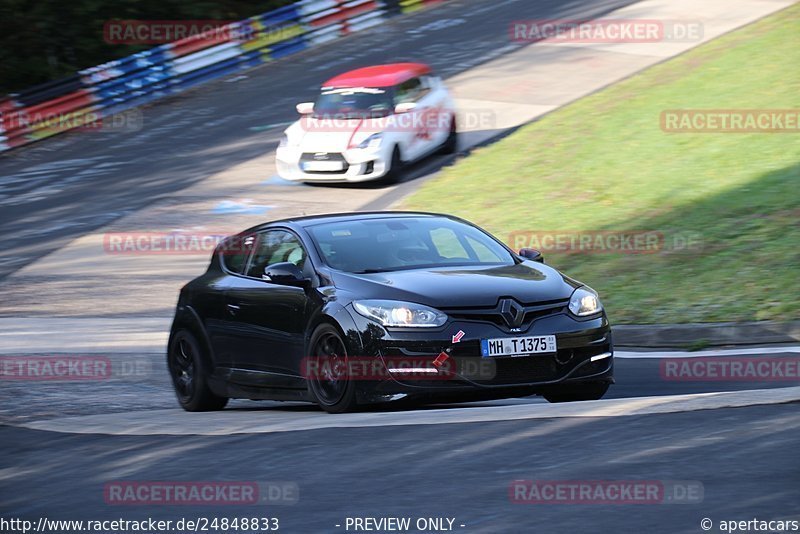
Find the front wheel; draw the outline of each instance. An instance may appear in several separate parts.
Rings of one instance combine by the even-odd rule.
[[[401,179],[403,168],[403,163],[399,147],[395,146],[393,150],[389,169],[380,181],[385,185],[392,185],[398,183]]]
[[[178,401],[182,408],[188,412],[223,410],[229,399],[215,395],[208,386],[207,379],[208,372],[204,363],[201,346],[194,334],[190,330],[182,329],[175,333],[169,348],[167,358],[168,367]]]
[[[314,331],[309,344],[313,361],[314,372],[307,377],[309,390],[313,398],[322,409],[329,413],[343,413],[353,411],[357,408],[355,385],[349,376],[348,355],[345,344],[337,329],[330,324],[323,324]]]
[[[590,382],[592,383],[574,384],[554,386],[542,392],[542,396],[550,403],[571,402],[577,401],[598,400],[604,396],[610,386],[608,382]]]

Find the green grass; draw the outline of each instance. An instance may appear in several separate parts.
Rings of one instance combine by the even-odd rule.
[[[552,252],[545,255],[548,263],[598,289],[614,324],[641,323],[701,322],[799,319],[800,307],[800,133],[666,133],[660,129],[660,112],[671,109],[800,109],[800,3],[574,103],[524,127],[498,143],[480,149],[444,171],[403,202],[403,208],[451,213],[471,220],[508,242],[513,231],[596,231],[649,230],[662,232],[668,244],[674,236],[689,233],[702,238],[702,248],[690,250],[664,250],[654,254],[583,254]]]

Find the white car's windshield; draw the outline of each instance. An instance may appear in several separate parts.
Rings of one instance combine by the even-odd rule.
[[[336,88],[332,89],[324,89],[316,101],[314,108],[314,116],[320,118],[354,118],[381,117],[389,115],[393,108],[391,92],[383,88]]]

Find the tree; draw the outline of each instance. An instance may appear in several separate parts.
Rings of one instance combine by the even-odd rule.
[[[105,23],[111,20],[180,20],[191,19],[233,21],[242,19],[292,3],[292,0],[198,0],[1,0],[0,5],[0,93],[18,91],[27,87],[73,74],[79,70],[125,56],[150,47],[150,45],[123,45],[106,43],[103,32]]]

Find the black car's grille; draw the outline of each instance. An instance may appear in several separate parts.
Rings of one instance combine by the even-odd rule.
[[[505,326],[506,324],[504,320],[500,315],[493,313],[467,312],[451,311],[447,311],[446,314],[455,319],[464,320],[471,320],[491,323],[500,326]]]
[[[553,356],[544,356],[495,358],[495,376],[491,380],[477,381],[475,383],[496,385],[515,384],[553,380],[559,376],[559,366]]]
[[[567,303],[565,303],[555,306],[539,309],[529,311],[525,313],[523,324],[529,323],[539,318],[551,315],[562,312],[565,308]]]
[[[447,308],[441,309],[453,319],[479,321],[489,323],[502,327],[511,328],[501,311],[500,303],[496,306],[491,308]],[[521,305],[524,315],[522,321],[515,325],[518,327],[526,327],[536,320],[543,317],[563,312],[568,304],[568,299],[528,305]]]

